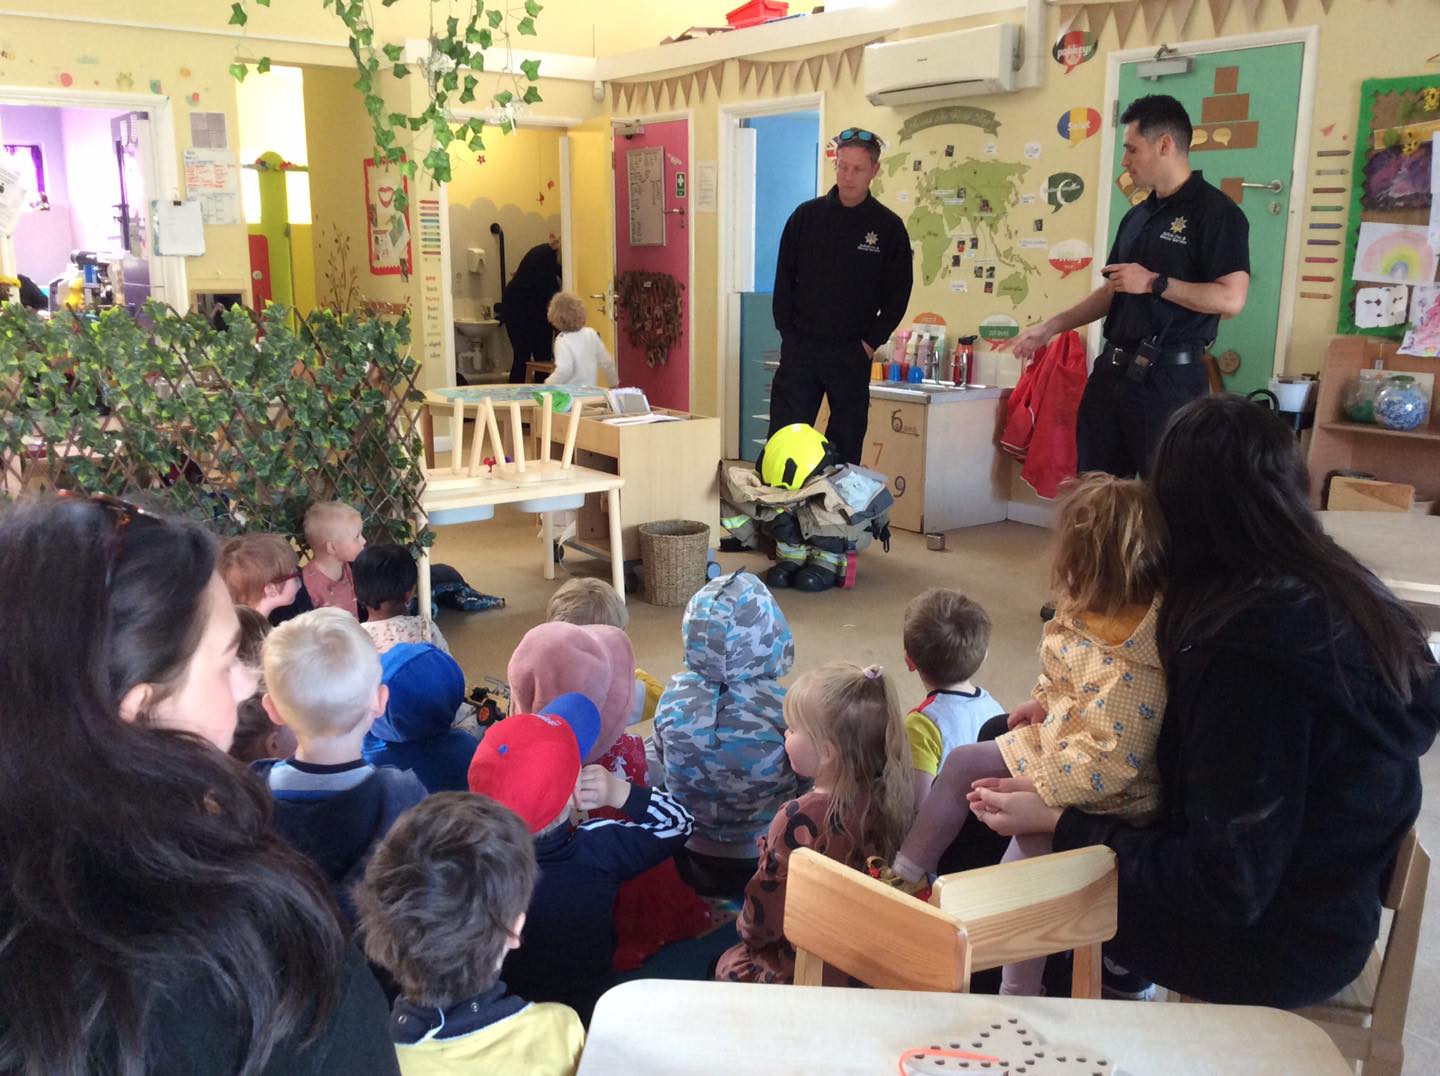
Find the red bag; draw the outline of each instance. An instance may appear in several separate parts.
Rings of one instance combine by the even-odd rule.
[[[1057,337],[1030,360],[1008,399],[1006,423],[1001,438],[1002,449],[1025,462],[1020,475],[1042,498],[1054,498],[1061,484],[1076,473],[1076,419],[1087,376],[1085,349],[1078,333],[1072,330]]]

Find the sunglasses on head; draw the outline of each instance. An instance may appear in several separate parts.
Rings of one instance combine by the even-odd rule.
[[[870,143],[879,141],[879,137],[867,130],[852,127],[842,130],[836,139],[837,143],[855,142]]]
[[[138,520],[161,523],[166,520],[163,516],[139,504],[106,493],[91,493],[81,490],[61,490],[56,493],[62,499],[88,502],[100,506],[111,514],[113,523],[108,546],[105,585],[108,590],[112,581],[115,567],[123,548],[126,534],[131,525]]]

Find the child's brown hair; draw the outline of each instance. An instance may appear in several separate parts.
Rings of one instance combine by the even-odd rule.
[[[977,672],[988,650],[992,627],[989,617],[980,605],[957,590],[949,588],[931,588],[912,599],[905,609],[903,625],[903,643],[906,654],[929,688],[967,681]]]
[[[547,310],[547,321],[559,332],[575,332],[585,327],[587,320],[583,301],[575,294],[561,291],[552,297]]]
[[[298,570],[298,556],[290,541],[277,533],[251,533],[229,539],[221,547],[218,559],[218,569],[235,604],[251,606],[265,598],[265,586],[284,582]]]
[[[1145,482],[1092,471],[1076,478],[1064,491],[1057,524],[1057,541],[1052,572],[1052,588],[1061,607],[1107,615],[1116,613],[1128,606],[1148,604],[1161,591],[1167,571],[1166,548],[1169,536],[1161,509]]]
[[[879,666],[862,667],[849,663],[836,663],[803,674],[787,692],[784,703],[785,723],[808,734],[821,760],[815,783],[829,791],[831,800],[825,823],[829,830],[841,829],[858,809],[857,832],[851,834],[857,848],[890,861],[898,850],[912,822],[914,801],[909,742],[893,685]]]
[[[500,960],[512,940],[511,928],[528,906],[538,872],[532,836],[520,818],[493,799],[464,792],[439,792],[402,814],[375,852],[355,895],[367,956],[393,974],[406,998],[417,1004],[445,1009],[486,989],[498,979]]]
[[[629,616],[627,607],[614,587],[608,582],[596,578],[581,577],[570,579],[556,590],[548,603],[545,614],[545,622],[564,622],[580,625],[610,625],[624,630],[628,624]]]

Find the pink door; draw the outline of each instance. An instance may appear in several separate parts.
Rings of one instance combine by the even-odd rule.
[[[644,124],[644,132],[627,138],[618,132],[615,139],[616,275],[633,270],[666,273],[681,284],[680,337],[663,364],[650,367],[643,348],[630,344],[627,318],[622,312],[617,330],[617,359],[621,385],[643,388],[652,406],[690,410],[689,270],[690,248],[688,137],[688,121],[678,120]]]

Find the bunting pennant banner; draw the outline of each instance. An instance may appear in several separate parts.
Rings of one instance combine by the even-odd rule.
[[[831,53],[823,56],[824,68],[827,79],[833,83],[837,79],[840,68],[841,60],[841,53]]]
[[[1292,20],[1298,7],[1299,0],[1283,0],[1283,2],[1287,17]]]
[[[844,51],[843,57],[848,73],[848,77],[852,79],[858,77],[864,48],[864,44],[855,46]]]
[[[1181,34],[1185,33],[1187,26],[1196,4],[1197,0],[1171,0],[1170,9],[1176,30]]]
[[[1110,14],[1112,3],[1094,3],[1086,5],[1087,26],[1098,43]]]
[[[1216,33],[1221,31],[1234,0],[1206,0],[1212,17],[1212,25]]]
[[[1144,15],[1145,26],[1147,35],[1153,38],[1157,36],[1160,24],[1168,5],[1168,0],[1140,0],[1141,5]]]
[[[1083,5],[1076,3],[1059,5],[1059,22],[1057,38],[1062,37],[1072,28],[1082,11]]]
[[[1241,0],[1247,11],[1247,16],[1252,27],[1256,22],[1262,0]]]
[[[681,97],[687,105],[690,103],[697,77],[696,73],[692,72],[679,77]]]
[[[1118,43],[1123,47],[1126,43],[1131,29],[1139,12],[1140,5],[1138,0],[1129,0],[1113,5],[1112,11],[1117,33]]]
[[[756,65],[751,61],[744,59],[738,59],[737,61],[739,76],[739,88],[743,91],[749,87],[753,70]]]
[[[810,78],[812,89],[818,90],[820,86],[820,73],[824,64],[824,56],[817,56],[804,61],[805,66]]]

